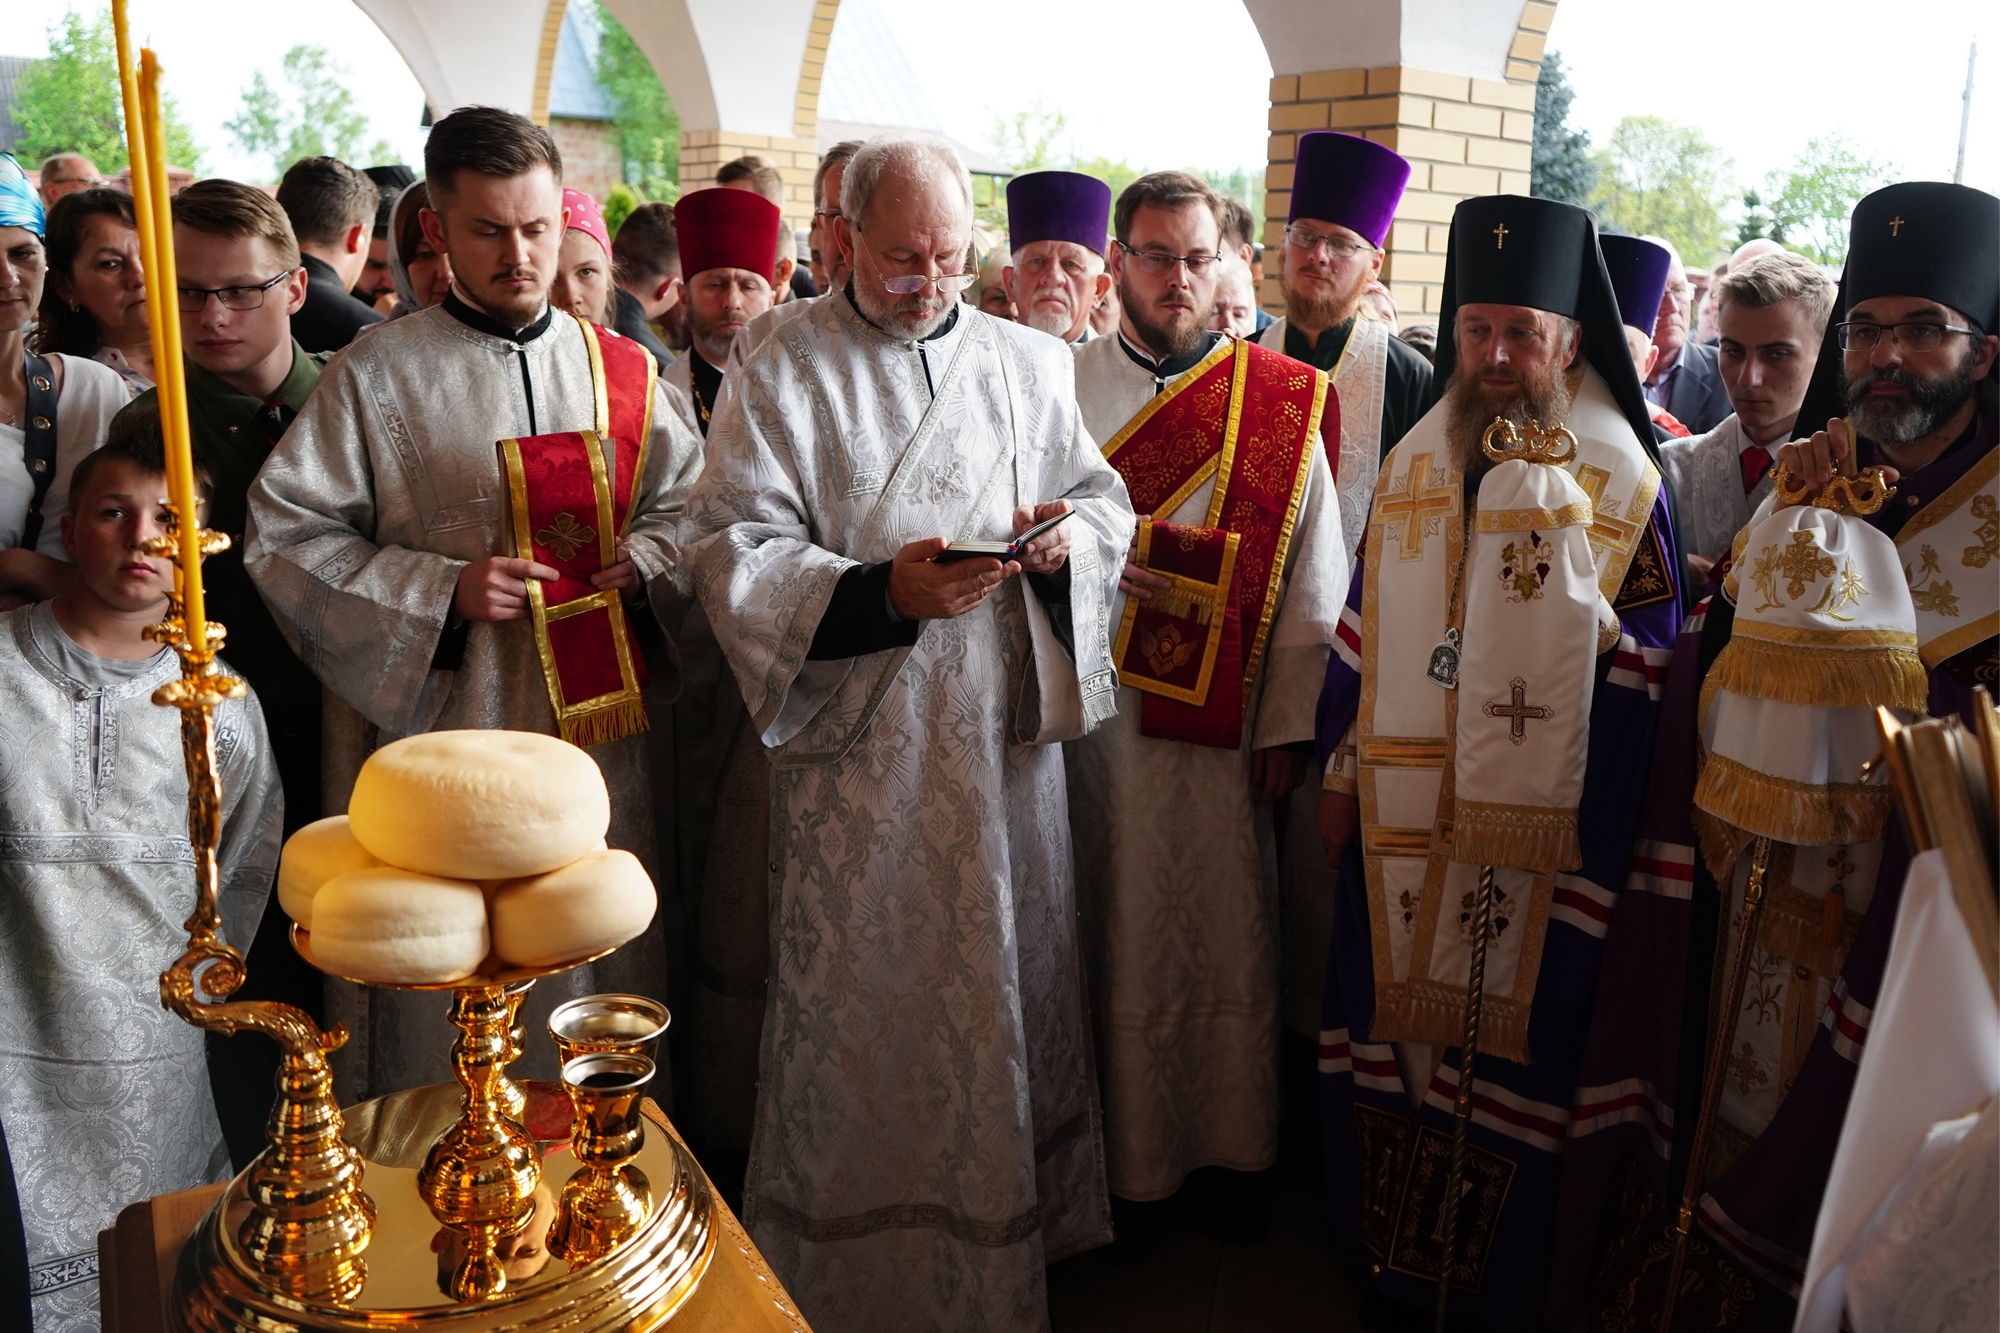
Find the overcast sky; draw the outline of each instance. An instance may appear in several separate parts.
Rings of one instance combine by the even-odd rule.
[[[1949,179],[1955,152],[1967,49],[1983,16],[1988,28],[1967,156],[1966,182],[2000,192],[2000,29],[1991,0],[1814,0],[1682,0],[1671,6],[1642,6],[1627,0],[1560,0],[1551,45],[1563,54],[1577,93],[1571,121],[1601,143],[1623,115],[1654,114],[1697,125],[1732,159],[1739,184],[1755,185],[1816,135],[1836,131],[1904,176]],[[918,0],[879,0],[950,133],[985,146],[995,117],[1040,103],[1068,114],[1074,152],[1125,159],[1140,167],[1262,168],[1270,62],[1244,9],[1198,0],[1015,0],[1003,7]],[[267,0],[130,0],[135,33],[160,51],[167,82],[202,144],[211,171],[262,176],[269,170],[241,158],[223,127],[257,68],[275,76],[283,52],[298,41],[322,43],[350,72],[351,85],[381,134],[417,161],[422,93],[387,41],[359,9],[338,2],[311,6]],[[45,55],[44,31],[70,7],[69,0],[13,0],[0,54]]]

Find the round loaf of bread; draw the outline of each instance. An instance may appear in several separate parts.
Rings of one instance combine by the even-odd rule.
[[[328,880],[350,871],[381,867],[382,863],[353,837],[347,815],[320,819],[297,830],[284,844],[277,880],[277,893],[282,910],[294,921],[310,930],[313,899]]]
[[[451,982],[472,974],[490,951],[485,897],[478,885],[389,867],[347,872],[328,881],[314,898],[310,948],[319,966],[328,973],[365,982],[407,984]]]
[[[608,793],[600,770],[586,752],[557,738],[536,733],[498,730],[462,730],[424,734],[396,741],[374,752],[360,769],[348,807],[353,834],[367,850],[386,864],[453,879],[492,880],[537,875],[565,866],[598,845],[607,832],[610,815]]]
[[[656,909],[656,891],[641,863],[627,850],[596,851],[547,874],[513,880],[494,891],[489,898],[493,951],[505,962],[524,967],[545,967],[585,957],[630,941],[645,930]]]

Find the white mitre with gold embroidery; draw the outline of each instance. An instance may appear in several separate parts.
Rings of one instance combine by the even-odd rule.
[[[1795,844],[1851,843],[1880,838],[1892,796],[1880,773],[1863,782],[1860,769],[1881,749],[1874,709],[1883,705],[1907,715],[1925,711],[1929,683],[1919,652],[1916,611],[1894,542],[1862,518],[1810,504],[1770,511],[1747,528],[1729,583],[1737,604],[1732,636],[1707,675],[1701,702],[1703,759],[1694,799],[1705,858],[1718,877],[1724,879],[1752,835]]]

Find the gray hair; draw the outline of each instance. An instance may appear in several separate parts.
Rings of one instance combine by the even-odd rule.
[[[826,176],[835,168],[849,162],[862,146],[864,141],[851,139],[841,141],[828,148],[817,165],[812,183],[813,200],[816,209],[824,208],[824,184]]]
[[[973,212],[972,184],[966,167],[953,145],[933,135],[891,133],[869,139],[853,154],[843,179],[841,211],[856,232],[863,231],[867,208],[884,175],[892,170],[913,180],[932,181],[947,175],[959,188],[968,222]]]

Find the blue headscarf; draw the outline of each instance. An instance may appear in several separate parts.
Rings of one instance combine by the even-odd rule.
[[[40,237],[45,236],[45,210],[35,191],[31,188],[19,163],[10,153],[0,153],[0,227],[22,227]]]

